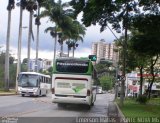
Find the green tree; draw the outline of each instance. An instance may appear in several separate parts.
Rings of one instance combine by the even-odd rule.
[[[132,42],[132,46],[133,50],[139,54],[142,54],[148,57],[149,58],[148,61],[150,61],[150,65],[149,63],[150,68],[150,72],[149,72],[152,76],[152,78],[148,87],[148,97],[150,98],[151,89],[154,81],[155,81],[155,67],[154,67],[156,63],[159,58],[160,51],[159,47],[160,43],[159,32],[160,34],[160,23],[159,21],[160,17],[159,15],[149,14],[144,15],[144,14],[142,15],[136,16],[133,18],[132,27],[139,33],[135,33],[131,40]],[[146,26],[141,26],[144,25]]]
[[[75,10],[76,15],[80,13],[82,10],[83,14],[83,18],[82,19],[83,23],[87,26],[91,26],[89,25],[99,23],[101,26],[101,31],[102,31],[107,27],[109,23],[111,24],[113,29],[114,29],[118,32],[120,32],[121,28],[124,30],[125,39],[123,42],[123,67],[122,72],[125,77],[126,69],[126,56],[127,42],[128,38],[127,36],[128,30],[130,26],[130,22],[131,18],[135,13],[139,12],[137,6],[137,2],[134,0],[108,0],[102,0],[99,2],[96,1],[98,0],[89,0],[87,1],[83,0],[79,1],[75,0],[71,0],[71,4]],[[124,96],[124,87],[125,81],[122,81],[120,101],[120,105],[123,106]]]
[[[10,67],[10,82],[9,86],[13,88],[16,86],[16,77],[17,79],[16,74],[16,64],[11,64]]]
[[[24,58],[22,63],[25,64],[29,63],[28,62],[28,58]]]
[[[53,27],[48,27],[46,30],[46,32],[50,31],[51,36],[55,38],[54,45],[54,58],[53,58],[55,61],[56,49],[57,41],[57,37],[58,33],[62,33],[64,29],[68,29],[64,26],[67,26],[68,28],[68,24],[66,24],[66,20],[68,22],[69,19],[70,21],[70,10],[63,10],[67,7],[67,3],[64,3],[62,4],[61,0],[58,1],[57,3],[53,1],[49,0],[47,0],[45,3],[45,10],[41,12],[40,18],[41,17],[49,17],[50,21],[55,23],[55,26]]]
[[[101,87],[102,85],[103,90],[108,90],[112,89],[113,85],[113,78],[110,76],[102,76],[102,78],[101,76],[99,80],[100,80]]]

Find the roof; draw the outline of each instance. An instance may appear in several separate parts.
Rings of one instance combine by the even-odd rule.
[[[88,58],[84,58],[86,59],[82,58],[76,58],[66,57],[68,58],[64,57],[64,59],[62,56],[61,58],[57,58],[56,60],[60,60],[71,61],[90,61]]]
[[[18,74],[28,74],[39,75],[49,77],[51,76],[43,74],[42,73],[32,72],[21,72]]]

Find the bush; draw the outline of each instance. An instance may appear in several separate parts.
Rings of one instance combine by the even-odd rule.
[[[135,100],[141,104],[146,104],[147,100],[148,102],[147,96],[143,95],[141,96],[137,96],[139,97]]]

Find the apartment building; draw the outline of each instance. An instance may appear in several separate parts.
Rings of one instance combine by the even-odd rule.
[[[108,43],[103,39],[101,39],[101,40],[97,42],[93,42],[92,45],[92,52],[91,50],[92,55],[97,55],[97,63],[102,59],[109,60],[113,61],[113,63],[118,61],[118,53],[113,50],[116,48],[114,41],[113,43]]]

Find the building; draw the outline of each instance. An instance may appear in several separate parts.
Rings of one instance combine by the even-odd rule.
[[[34,59],[30,59],[30,71],[36,71],[36,66],[39,72],[39,70],[46,70],[52,66],[52,60],[44,59],[38,59],[37,66],[36,64],[36,60]]]
[[[113,62],[113,63],[118,61],[118,53],[113,50],[116,48],[114,41],[113,43],[108,43],[104,41],[106,40],[102,39],[101,40],[97,42],[93,42],[92,45],[92,52],[91,50],[92,55],[96,55],[97,57],[97,63],[102,59],[108,60]]]

